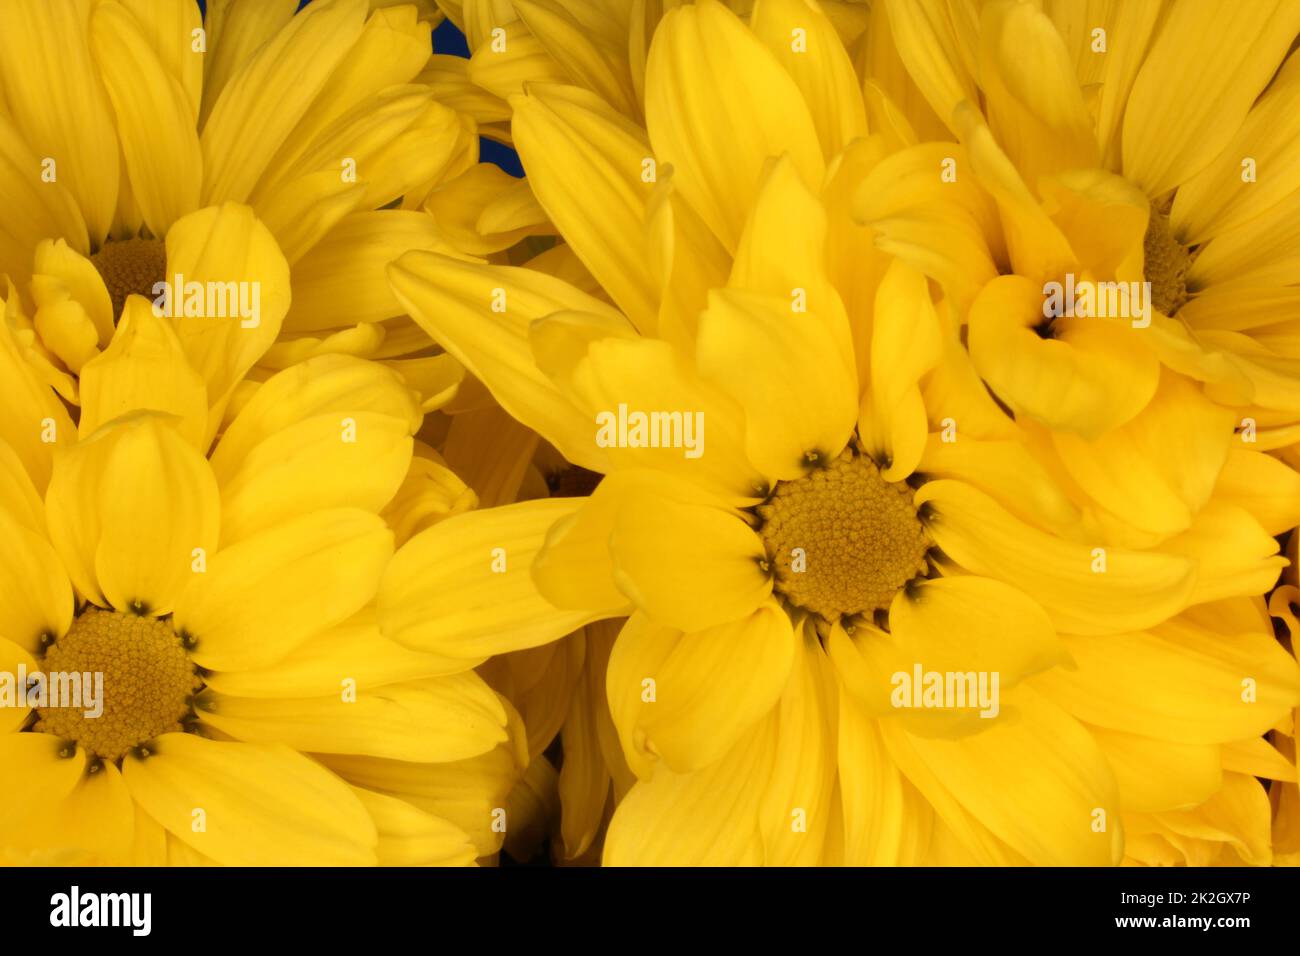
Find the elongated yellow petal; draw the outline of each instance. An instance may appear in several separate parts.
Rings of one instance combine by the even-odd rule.
[[[0,767],[6,780],[23,782],[21,786],[7,786],[0,789],[0,839],[7,843],[10,829],[20,835],[28,814],[46,804],[59,802],[74,791],[85,773],[87,757],[83,750],[53,735],[40,733],[7,733],[0,736]]]
[[[263,3],[249,4],[234,0],[213,0],[206,19],[208,53],[201,59],[204,72],[200,118],[200,128],[204,124],[224,89],[259,49],[272,39],[281,28],[288,24],[297,9],[297,0],[267,0]]]
[[[420,416],[411,394],[392,371],[379,364],[341,355],[328,355],[313,359],[280,372],[266,381],[228,425],[211,458],[213,469],[222,485],[230,481],[250,453],[263,442],[284,430],[320,416],[333,415],[342,427],[342,418],[368,413],[406,421],[412,431],[418,428]]]
[[[75,198],[85,218],[91,242],[98,245],[108,233],[116,206],[119,180],[119,148],[103,86],[96,75],[88,39],[89,21],[85,4],[48,3],[43,0],[17,0],[0,10],[0,84],[5,88],[8,113],[30,147],[47,162],[45,167],[31,167],[22,173],[31,178],[37,169],[50,170]]]
[[[915,501],[932,536],[943,552],[973,573],[1000,579],[1031,595],[1046,609],[1060,630],[1073,633],[1100,634],[1137,629],[1159,623],[1187,606],[1195,581],[1195,562],[1172,554],[1105,548],[1102,555],[1086,545],[1059,539],[1019,522],[981,491],[950,479],[930,482],[917,491]]]
[[[1064,638],[1078,669],[1057,668],[1034,679],[1034,684],[1079,718],[1104,728],[1192,744],[1223,743],[1262,733],[1295,703],[1298,686],[1295,662],[1264,633],[1227,634],[1181,623],[1168,625],[1151,633]]]
[[[134,410],[150,410],[177,416],[177,430],[198,450],[205,448],[208,431],[208,402],[206,385],[192,367],[170,322],[156,314],[151,304],[141,296],[130,296],[127,301],[112,341],[104,352],[86,364],[81,373],[82,413],[78,428],[82,438],[88,437],[107,422]]]
[[[1024,414],[1052,428],[1075,432],[1090,440],[1134,418],[1146,405],[1158,387],[1161,366],[1142,336],[1143,331],[1098,318],[1056,318],[1051,325],[1051,336],[1045,339],[1036,332],[1047,320],[1044,314],[1045,292],[1032,282],[1018,275],[999,277],[985,286],[970,309],[969,352],[977,369],[1000,398],[1018,414]]]
[[[0,437],[18,456],[38,492],[43,492],[49,482],[54,454],[59,447],[75,440],[76,427],[59,397],[41,381],[24,357],[14,333],[7,321],[0,317],[0,406],[6,410],[0,417]]]
[[[505,714],[497,698],[477,674],[468,671],[463,674],[388,685],[347,695],[341,686],[328,696],[307,698],[240,698],[205,690],[194,702],[200,721],[243,741],[266,743],[281,743],[303,752],[348,753],[419,762],[446,762],[468,758],[489,750],[506,739]]]
[[[1065,470],[1098,504],[1140,529],[1164,536],[1188,530],[1197,511],[1208,501],[1224,463],[1232,437],[1233,413],[1206,400],[1192,382],[1166,372],[1153,399],[1138,417],[1090,442],[1076,435],[1058,432],[1051,436]]]
[[[205,677],[205,683],[223,695],[248,698],[313,697],[341,693],[349,679],[361,691],[396,683],[464,671],[470,662],[410,650],[382,636],[373,609],[367,609],[353,618],[318,634],[288,657],[267,667],[250,670],[211,672]]]
[[[303,420],[268,437],[245,455],[238,470],[222,482],[222,542],[235,542],[288,518],[330,508],[354,507],[377,514],[391,499],[407,475],[413,447],[408,420],[374,413],[360,412],[343,416],[327,413]]]
[[[593,27],[590,11],[570,10],[555,0],[521,0],[512,4],[529,31],[577,83],[595,92],[621,115],[636,115],[639,106],[626,65],[626,41],[624,31],[618,28],[614,36],[619,44],[610,44],[608,35]]]
[[[1049,699],[1022,686],[1013,697],[1020,718],[992,720],[990,729],[955,740],[909,736],[910,743],[918,758],[976,819],[1035,865],[1116,865],[1123,849],[1119,792],[1109,765],[1085,728]]]
[[[859,429],[865,447],[881,465],[881,473],[886,481],[901,481],[912,473],[925,450],[928,428],[927,413],[918,382],[940,359],[942,344],[939,323],[924,275],[901,260],[895,260],[883,277],[877,293],[871,343],[871,375],[869,392],[863,398]]]
[[[1096,166],[1100,158],[1091,118],[1063,41],[1048,16],[1031,5],[1000,0],[983,8],[980,27],[980,81],[991,126],[1026,180],[1032,187],[1045,175],[1065,169]]]
[[[101,595],[114,609],[161,616],[171,611],[181,592],[196,576],[196,568],[216,550],[219,522],[219,504],[215,479],[203,457],[162,416],[138,414],[114,423],[74,448],[59,463],[46,500],[52,539],[77,580],[91,573],[96,586],[88,595]]]
[[[264,667],[282,659],[311,636],[349,618],[374,597],[382,571],[392,555],[392,534],[378,517],[355,509],[334,509],[291,519],[224,549],[209,558],[206,572],[196,575],[176,603],[175,627],[193,641],[192,657],[205,668],[220,670]]]
[[[1203,4],[1172,4],[1134,83],[1127,106],[1122,137],[1124,173],[1156,198],[1204,168],[1230,141],[1250,107],[1274,73],[1300,27],[1300,7],[1282,0],[1266,3],[1244,18],[1231,2],[1215,0]]]
[[[455,516],[414,537],[398,553],[385,573],[377,603],[382,632],[394,641],[417,650],[476,661],[496,653],[536,646],[556,639],[594,619],[614,613],[606,610],[563,610],[550,604],[538,591],[529,568],[551,525],[578,509],[582,500],[560,498],[534,501]]]
[[[956,441],[945,441],[942,433],[931,433],[917,471],[931,478],[953,478],[970,484],[990,495],[1017,517],[1044,530],[1064,533],[1078,526],[1081,513],[1039,460],[1020,441],[985,441],[961,436],[959,419],[953,419]]]
[[[1269,455],[1240,448],[1230,448],[1214,491],[1216,499],[1227,501],[1244,508],[1257,520],[1269,535],[1278,535],[1289,529],[1300,526],[1300,474],[1288,465]]]
[[[778,705],[778,732],[773,765],[757,820],[763,839],[766,865],[818,865],[825,862],[826,841],[836,825],[833,795],[837,765],[835,745],[835,712],[836,696],[833,673],[812,628],[806,626],[795,636],[796,646],[793,666]]]
[[[173,326],[191,363],[207,384],[210,405],[221,408],[230,391],[275,340],[290,301],[289,268],[270,233],[248,207],[229,203],[202,209],[179,220],[167,233],[167,280],[172,287],[171,300]],[[175,288],[177,274],[188,288],[194,282],[203,290],[203,304],[191,310],[188,290],[182,301]],[[224,297],[218,302],[216,291]]]
[[[714,505],[674,500],[660,493],[647,492],[640,501],[630,502],[616,515],[610,542],[615,562],[614,578],[620,589],[654,620],[687,631],[696,631],[744,618],[760,606],[771,592],[773,577],[764,569],[768,560],[760,537],[738,516]]]
[[[533,320],[567,308],[618,317],[608,306],[553,277],[531,271],[467,263],[429,253],[409,253],[388,268],[394,294],[416,321],[485,385],[508,412],[546,437],[571,461],[595,471],[606,471],[605,454],[593,443],[594,423],[562,396],[554,385],[537,367],[528,344],[528,326]]]
[[[630,691],[641,695],[640,715],[633,729],[620,728],[621,732],[643,742],[642,746],[660,757],[664,765],[677,773],[701,769],[722,757],[755,723],[770,714],[786,685],[797,648],[788,617],[776,604],[767,602],[746,618],[715,627],[668,638],[674,646],[655,668],[639,676]],[[636,632],[630,632],[616,644],[615,654],[627,653],[622,644],[635,638]],[[642,632],[649,639],[665,639],[653,632]],[[648,693],[645,681],[653,681]]]
[[[759,0],[751,19],[751,29],[776,57],[800,88],[818,133],[823,153],[828,159],[837,156],[848,143],[867,134],[867,119],[861,86],[844,45],[830,20],[818,5],[802,0]]]
[[[680,775],[661,767],[651,780],[637,783],[617,808],[606,837],[603,860],[605,866],[715,866],[760,865],[765,857],[758,816],[776,742],[775,719],[764,720],[736,744],[727,755],[704,770]]]
[[[369,813],[378,831],[377,857],[380,866],[467,866],[473,864],[476,853],[466,833],[454,824],[419,809],[409,803],[388,795],[354,787],[353,791]]]
[[[644,133],[594,95],[572,87],[533,86],[527,95],[515,99],[512,129],[531,184],[542,206],[588,269],[638,328],[651,335],[657,325],[658,293],[646,256],[635,238],[644,234],[645,211],[655,180],[650,149]]]
[[[728,500],[750,503],[764,495],[770,484],[759,463],[750,461],[745,451],[745,420],[739,404],[702,377],[689,361],[662,340],[611,336],[592,342],[571,374],[567,390],[589,417],[591,438],[598,447],[606,450],[613,467],[645,467],[686,479]]]
[[[366,8],[365,0],[327,0],[306,9],[251,55],[247,63],[225,85],[202,130],[201,143],[204,165],[203,204],[227,201],[242,202],[248,198],[272,158],[362,32]]]
[[[1199,603],[1242,595],[1266,594],[1277,581],[1281,572],[1287,565],[1287,559],[1279,555],[1278,543],[1246,509],[1224,502],[1212,501],[1198,516],[1188,530],[1162,544],[1162,548],[1172,553],[1185,555],[1196,560],[1198,569],[1193,601]]]
[[[699,319],[698,358],[701,372],[735,398],[745,409],[745,449],[747,458],[764,474],[787,480],[800,477],[818,462],[834,460],[848,443],[856,417],[856,382],[826,324],[814,315],[792,310],[789,298],[735,290],[718,290],[710,294],[708,307]]]
[[[1182,743],[1091,727],[1090,733],[1102,750],[1115,773],[1124,807],[1128,811],[1155,812],[1193,807],[1211,797],[1221,787],[1223,776],[1219,748],[1212,745]]]
[[[207,740],[194,735],[176,733],[161,736],[147,745],[148,756],[132,754],[124,761],[123,776],[133,799],[185,845],[224,865],[275,865],[291,859],[301,865],[369,865],[375,863],[376,828],[361,802],[344,782],[318,764],[284,746]],[[194,826],[196,808],[204,812],[204,828]]]
[[[164,236],[173,222],[197,208],[204,166],[195,124],[194,105],[178,78],[170,74],[144,35],[138,20],[118,3],[98,5],[91,19],[90,44],[115,114],[127,173],[131,178],[132,193],[147,226],[156,236]]]
[[[651,142],[660,163],[672,163],[682,193],[728,249],[734,250],[760,180],[765,159],[788,152],[809,189],[819,187],[824,173],[824,160],[816,128],[798,86],[767,48],[728,10],[715,0],[672,10],[663,17],[650,50],[646,78],[646,113]]]

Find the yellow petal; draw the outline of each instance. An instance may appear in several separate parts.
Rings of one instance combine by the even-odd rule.
[[[148,300],[134,295],[128,298],[112,340],[108,347],[81,370],[82,415],[78,427],[83,440],[111,420],[134,410],[151,410],[178,417],[177,430],[197,449],[204,449],[208,433],[208,401],[205,383],[190,365],[176,333],[168,320],[157,315]]]
[[[1122,136],[1124,173],[1156,198],[1203,169],[1230,141],[1254,101],[1272,77],[1300,27],[1300,9],[1288,2],[1268,2],[1243,19],[1234,3],[1218,1],[1174,6],[1169,10],[1137,76],[1128,101]]]
[[[638,675],[628,675],[626,666],[619,673],[634,678],[631,687],[610,687],[610,695],[640,694],[639,718],[632,727],[620,726],[620,735],[661,758],[664,765],[678,773],[701,769],[721,758],[743,735],[772,711],[787,683],[797,647],[788,616],[775,603],[768,602],[743,619],[692,633],[668,634],[651,630],[625,631],[615,646],[614,657],[630,654],[639,659],[643,654],[631,646],[637,639],[668,640],[673,646],[666,656],[656,652],[650,659],[660,658],[657,666]],[[647,693],[645,681],[652,681],[652,690]]]
[[[319,510],[350,507],[378,514],[392,498],[408,473],[413,444],[407,419],[359,411],[353,414],[325,413],[300,421],[265,438],[244,456],[237,471],[222,481],[222,542],[239,541],[278,522]]]
[[[1037,330],[1045,324],[1045,292],[1023,276],[1002,276],[985,285],[970,311],[969,346],[973,363],[997,395],[1015,411],[1055,429],[1073,431],[1090,440],[1132,419],[1149,401],[1158,387],[1160,364],[1141,337],[1141,330],[1124,328],[1104,319],[1060,317],[1051,322],[1051,338],[1042,338]]]
[[[771,776],[759,812],[759,828],[763,838],[767,865],[818,865],[824,862],[825,843],[836,822],[832,796],[836,775],[834,675],[812,629],[806,626],[796,640],[794,664],[778,705],[778,733]]]
[[[622,115],[635,115],[639,107],[626,67],[621,61],[626,59],[626,41],[622,25],[615,23],[613,32],[619,46],[609,44],[609,34],[597,29],[591,9],[566,10],[564,5],[544,0],[521,0],[512,4],[529,31],[546,49],[549,54],[580,84],[592,90]]]
[[[653,159],[644,133],[595,96],[571,87],[535,86],[514,102],[513,130],[518,149],[539,202],[587,268],[637,327],[651,335],[657,325],[658,291],[637,237],[644,234],[645,209],[656,177],[646,175],[646,161]]]
[[[1225,743],[1264,732],[1295,702],[1298,684],[1295,662],[1264,633],[1226,634],[1183,624],[1169,625],[1154,633],[1063,638],[1078,668],[1072,671],[1058,668],[1037,677],[1033,683],[1077,717],[1104,728],[1190,744]]]
[[[696,631],[744,618],[760,606],[771,592],[773,578],[765,569],[768,561],[761,539],[739,516],[709,503],[677,499],[650,490],[635,500],[629,500],[616,515],[610,541],[615,563],[614,577],[620,589],[655,621],[686,631]]]
[[[582,360],[573,368],[567,390],[588,415],[594,429],[589,433],[617,467],[644,467],[687,479],[727,499],[747,503],[764,495],[769,483],[756,463],[751,464],[744,450],[744,419],[740,407],[723,392],[703,379],[687,360],[663,340],[610,336],[590,343]]]
[[[411,395],[392,371],[379,364],[342,355],[329,355],[312,359],[278,373],[267,380],[227,426],[211,458],[213,469],[220,483],[227,484],[239,470],[245,458],[258,446],[278,433],[320,416],[332,416],[341,422],[343,418],[367,413],[406,421],[412,431],[419,427],[420,415]]]
[[[203,172],[193,103],[178,78],[170,74],[148,41],[139,22],[126,8],[114,2],[97,6],[91,18],[90,45],[114,111],[132,193],[147,226],[157,236],[163,236],[176,220],[197,207]]]
[[[163,734],[147,746],[148,756],[133,754],[124,760],[123,775],[132,797],[173,836],[191,848],[225,865],[371,865],[375,862],[376,828],[363,805],[344,782],[316,763],[284,746],[207,740],[191,734]],[[203,810],[205,827],[194,827],[194,810]]]
[[[1215,497],[1246,509],[1261,525],[1269,535],[1278,535],[1300,524],[1300,473],[1272,456],[1239,448],[1230,448],[1214,491]]]
[[[38,156],[54,160],[57,179],[74,196],[85,218],[92,244],[98,245],[109,232],[116,204],[119,178],[119,148],[109,106],[93,65],[88,37],[89,19],[85,5],[47,3],[42,0],[22,0],[6,5],[0,15],[0,84],[5,90],[9,116]],[[32,177],[37,166],[23,172]]]
[[[1187,530],[1199,509],[1208,501],[1223,466],[1232,436],[1233,413],[1206,400],[1194,383],[1166,372],[1152,401],[1137,417],[1091,442],[1070,433],[1055,432],[1051,437],[1065,470],[1094,501],[1138,529],[1164,536]]]
[[[0,673],[13,682],[12,687],[16,692],[22,686],[16,678],[20,667],[25,668],[28,674],[35,674],[41,669],[34,657],[22,647],[0,636]],[[8,734],[22,728],[31,709],[20,700],[6,701],[6,706],[0,710],[0,734]]]
[[[37,490],[42,493],[49,483],[54,453],[61,445],[75,440],[76,428],[66,408],[53,391],[41,383],[37,375],[27,362],[7,321],[0,315],[0,406],[6,410],[0,417],[0,437],[18,456]]]
[[[1123,848],[1118,787],[1102,752],[1082,725],[1045,697],[1022,686],[1013,697],[1019,718],[994,720],[987,730],[955,740],[909,736],[912,751],[941,785],[996,836],[1036,865],[1106,866],[1118,864]]]
[[[648,57],[646,80],[646,115],[650,138],[659,163],[671,163],[681,192],[727,248],[734,250],[760,181],[765,159],[788,152],[808,188],[819,187],[824,173],[824,161],[815,126],[798,86],[767,48],[721,3],[710,1],[669,11],[660,24]]]
[[[257,4],[242,3],[237,0],[213,0],[206,19],[208,53],[202,59],[204,73],[200,122],[200,128],[204,124],[227,84],[246,65],[253,55],[290,21],[298,7],[297,0],[270,0]]]
[[[364,690],[356,688],[350,697],[342,686],[328,696],[304,698],[254,698],[232,697],[207,689],[194,700],[200,721],[240,740],[258,743],[281,743],[300,751],[359,754],[418,762],[447,762],[468,758],[489,750],[506,739],[505,714],[496,696],[476,673],[469,671],[458,675],[405,682]]]
[[[830,330],[817,316],[792,310],[790,299],[731,289],[714,291],[699,321],[698,358],[701,374],[727,391],[745,410],[745,455],[761,473],[785,480],[801,477],[817,463],[834,460],[850,439],[856,417],[856,383]]]
[[[942,347],[939,323],[924,276],[901,260],[895,260],[884,275],[877,293],[871,343],[871,376],[869,393],[864,396],[859,428],[866,449],[881,465],[881,473],[886,481],[901,481],[912,473],[926,448],[928,425],[925,405],[919,386],[920,379],[939,362]]]
[[[1021,523],[986,495],[971,486],[947,479],[928,483],[916,492],[915,503],[923,510],[925,525],[943,552],[972,573],[1003,580],[1035,598],[1062,631],[1086,634],[1102,634],[1151,626],[1179,612],[1189,601],[1195,578],[1195,562],[1170,554],[1104,548],[1104,558],[1086,545],[1060,539]]]
[[[403,310],[389,292],[386,265],[410,249],[434,249],[441,245],[433,222],[424,214],[399,210],[379,210],[354,213],[346,217],[293,266],[293,303],[283,325],[287,331],[316,331],[366,322],[376,322],[399,316]]]
[[[917,467],[918,472],[930,478],[953,478],[973,485],[991,496],[1017,517],[1044,530],[1062,533],[1079,525],[1081,513],[1044,466],[1022,441],[984,441],[962,436],[958,419],[953,419],[955,441],[945,441],[942,432],[930,434],[925,451]]]
[[[509,815],[504,817],[506,796],[522,774],[523,769],[513,748],[503,745],[481,756],[448,764],[421,764],[354,755],[319,755],[318,760],[354,785],[381,791],[400,798],[426,812],[454,824],[469,836],[479,856],[488,856],[500,850],[502,841],[501,822],[510,825]]]
[[[1091,733],[1115,773],[1125,811],[1154,812],[1194,807],[1211,797],[1221,787],[1223,776],[1218,746],[1181,743],[1126,733],[1092,728]]]
[[[240,315],[191,315],[173,300],[173,325],[191,363],[207,384],[210,405],[219,407],[233,388],[276,338],[290,299],[289,268],[267,228],[244,206],[227,204],[206,208],[187,215],[173,225],[166,237],[168,281],[174,285],[179,274],[188,288],[190,282],[217,284],[227,292],[227,312],[231,311],[228,283],[235,282],[240,308],[232,309]]]
[[[359,692],[400,682],[461,672],[472,662],[414,651],[397,644],[382,635],[373,609],[368,609],[341,624],[317,634],[288,657],[269,666],[252,670],[208,672],[205,683],[223,695],[252,698],[314,697],[340,693],[350,679]]]
[[[848,143],[867,134],[867,119],[861,86],[844,45],[829,18],[818,5],[802,0],[761,0],[755,7],[750,26],[753,32],[770,50],[798,85],[816,127],[823,153],[828,159],[837,156]]]
[[[284,522],[209,556],[206,572],[196,575],[177,601],[174,623],[194,644],[190,655],[203,667],[214,670],[255,668],[275,663],[312,636],[352,616],[373,598],[382,572],[392,554],[392,534],[378,517],[352,508],[316,512]]]
[[[499,403],[516,418],[540,432],[571,461],[591,470],[604,471],[604,455],[593,445],[591,421],[560,395],[554,384],[538,369],[528,344],[528,326],[533,320],[564,309],[618,316],[608,306],[557,279],[536,272],[472,264],[428,253],[409,253],[388,268],[394,294],[421,326],[490,389]]]
[[[704,770],[680,775],[661,767],[650,781],[637,782],[616,810],[607,834],[603,856],[605,866],[753,866],[762,864],[765,855],[757,818],[775,746],[775,719],[761,722],[732,748],[727,755]]]
[[[990,124],[1028,183],[1035,186],[1044,175],[1066,169],[1094,167],[1100,159],[1092,121],[1062,38],[1046,14],[1032,6],[1004,1],[986,5],[981,14],[979,76]]]
[[[1236,505],[1215,500],[1203,509],[1187,531],[1163,543],[1161,548],[1171,553],[1185,555],[1197,561],[1197,579],[1192,599],[1196,603],[1243,595],[1263,594],[1271,590],[1288,561],[1279,555],[1278,543],[1247,510]]]
[[[85,774],[87,756],[80,748],[53,735],[41,733],[7,733],[0,736],[0,768],[6,781],[19,781],[20,785],[0,787],[0,841],[0,846],[7,842],[11,828],[21,834],[24,821],[29,814],[45,805],[59,802],[74,791]]]
[[[385,794],[354,787],[353,791],[371,816],[378,832],[377,857],[380,866],[467,866],[473,864],[476,853],[466,833],[452,823],[425,812],[406,802]]]
[[[216,483],[207,462],[164,418],[144,413],[120,420],[74,448],[58,463],[46,501],[52,539],[77,580],[93,573],[94,588],[87,596],[102,596],[112,608],[162,616],[171,612],[180,593],[196,576],[196,563],[216,550],[220,515]]]
[[[556,639],[606,613],[601,611],[563,610],[550,604],[538,591],[529,569],[549,527],[578,508],[581,500],[560,498],[525,502],[449,518],[412,539],[397,553],[385,574],[377,601],[381,626],[386,637],[413,649],[479,661],[495,653],[536,646]]]
[[[201,140],[204,168],[202,200],[205,205],[227,201],[242,202],[248,198],[269,162],[362,32],[366,10],[365,0],[328,0],[302,11],[258,49],[224,87],[204,125]]]

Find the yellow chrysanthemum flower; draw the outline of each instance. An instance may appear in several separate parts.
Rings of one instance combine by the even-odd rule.
[[[1288,0],[1251,5],[1205,0],[1104,5],[995,2],[886,0],[899,55],[932,109],[969,150],[969,169],[992,195],[1008,236],[1002,271],[1016,274],[992,286],[971,314],[971,352],[978,368],[1005,401],[1061,399],[1060,422],[1072,430],[1114,425],[1139,407],[1156,389],[1156,360],[1206,383],[1207,395],[1224,404],[1240,407],[1238,428],[1261,450],[1294,443],[1300,409],[1300,366],[1294,342],[1300,317],[1295,252],[1300,180],[1296,125],[1300,109],[1300,57],[1292,51],[1300,31],[1300,3]],[[1034,339],[1032,328],[1044,333],[1039,286],[1069,273],[1079,280],[1149,284],[1150,328],[1116,327],[1117,348],[1087,341],[1067,322],[1050,345]],[[1044,382],[1065,370],[1090,383],[1103,373],[1128,402],[1093,424]]]
[[[454,517],[407,543],[386,573],[379,599],[381,628],[397,642],[466,660],[546,644],[593,620],[630,615],[608,661],[608,707],[636,782],[616,810],[604,849],[606,863],[1119,863],[1126,850],[1134,863],[1205,839],[1252,863],[1269,862],[1268,798],[1254,776],[1294,779],[1293,769],[1261,738],[1296,702],[1296,663],[1276,644],[1261,600],[1284,563],[1271,536],[1296,523],[1300,496],[1250,485],[1259,454],[1234,447],[1233,416],[1182,374],[1160,372],[1155,393],[1118,424],[1077,438],[1019,408],[1014,418],[992,400],[961,342],[965,311],[995,274],[968,267],[972,256],[991,262],[1010,239],[974,184],[954,189],[939,174],[956,144],[918,145],[881,85],[864,88],[832,23],[803,0],[759,0],[748,25],[713,0],[666,13],[649,48],[643,129],[588,89],[538,84],[514,100],[513,135],[541,206],[616,307],[550,275],[413,252],[390,269],[398,300],[519,419],[542,434],[574,465],[607,476],[590,498],[548,498]],[[971,706],[912,710],[895,692],[916,666],[932,672],[998,674],[1004,698],[995,715]],[[1081,415],[1107,416],[1107,396],[1095,390],[1070,399]],[[653,439],[632,414],[669,416]],[[886,132],[868,136],[868,115],[894,118]],[[961,251],[926,245],[939,226]]]
[[[272,259],[286,263],[292,276],[293,301],[259,301],[254,319],[275,344],[261,353],[258,379],[316,354],[359,354],[391,363],[433,405],[458,383],[463,372],[444,356],[430,354],[427,336],[405,316],[388,290],[383,267],[399,253],[416,248],[475,254],[508,247],[530,228],[515,221],[506,175],[478,164],[478,131],[473,118],[443,102],[431,50],[432,4],[318,0],[297,13],[295,0],[214,0],[203,22],[193,0],[15,0],[0,8],[0,82],[7,108],[0,120],[0,267],[5,320],[16,330],[28,361],[70,402],[79,402],[79,374],[107,346],[128,293],[158,299],[158,283],[183,284],[201,278],[186,271],[200,251],[181,247],[171,232],[178,221],[201,208],[232,202],[249,205],[274,237]],[[209,279],[253,282],[258,276],[238,273]],[[268,266],[263,257],[246,263],[252,273]],[[437,194],[436,216],[422,209]],[[490,220],[482,232],[475,225],[482,214]]]
[[[0,530],[8,545],[0,563],[0,778],[0,854],[6,862],[124,864],[465,864],[498,851],[504,800],[523,763],[517,715],[465,662],[402,648],[379,634],[373,598],[396,543],[472,503],[472,495],[412,436],[423,420],[417,396],[382,364],[336,354],[312,358],[241,392],[237,409],[209,410],[203,378],[190,364],[178,331],[143,298],[131,296],[106,351],[84,368],[79,426],[23,357],[11,329],[0,326]],[[243,242],[270,242],[247,208],[228,206],[184,218],[172,228],[190,234],[211,262],[248,258]],[[256,346],[231,322],[229,340],[208,324],[208,362],[226,369],[257,360]],[[53,690],[77,679],[98,703],[73,706]],[[28,687],[22,675],[46,675]]]

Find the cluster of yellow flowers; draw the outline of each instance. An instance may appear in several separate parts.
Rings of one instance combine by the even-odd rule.
[[[4,0],[0,14],[0,497],[0,863],[422,865],[527,860],[612,865],[1259,865],[1300,863],[1296,748],[1300,422],[1300,0],[449,0],[207,0]],[[466,36],[469,58],[432,53],[431,31],[446,17]],[[481,136],[518,150],[524,179],[480,160]]]

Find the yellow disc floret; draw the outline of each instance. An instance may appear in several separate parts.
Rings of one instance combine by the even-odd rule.
[[[800,479],[779,483],[769,500],[757,509],[764,522],[760,531],[776,575],[775,589],[794,605],[831,620],[888,608],[898,590],[927,569],[926,554],[931,544],[912,504],[913,492],[906,484],[885,482],[874,462],[848,449],[827,466]]]
[[[91,259],[103,280],[112,301],[114,317],[120,316],[126,298],[133,293],[151,299],[155,299],[154,284],[166,280],[166,252],[164,242],[159,239],[134,238],[106,243]]]
[[[1144,242],[1145,279],[1151,284],[1151,305],[1158,311],[1167,316],[1173,316],[1188,299],[1187,275],[1192,263],[1192,256],[1173,234],[1168,215],[1152,204]]]
[[[181,721],[190,710],[190,699],[202,686],[182,643],[168,622],[138,615],[90,607],[77,617],[66,634],[45,650],[43,669],[51,681],[62,675],[102,675],[102,714],[87,717],[88,707],[38,707],[35,729],[75,741],[86,751],[105,760],[117,760],[133,748],[161,734],[182,729]]]

